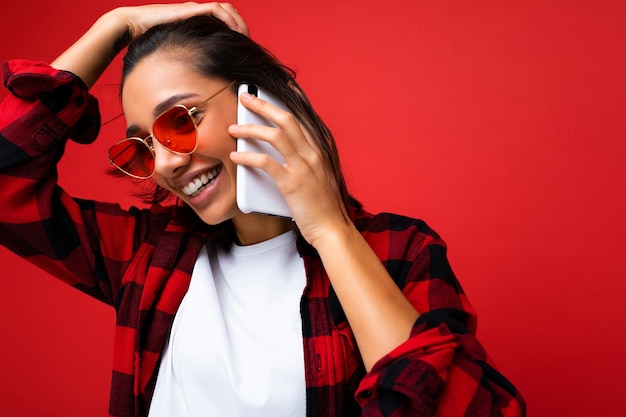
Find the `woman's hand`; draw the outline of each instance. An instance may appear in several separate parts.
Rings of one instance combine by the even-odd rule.
[[[304,238],[315,247],[321,238],[337,228],[345,228],[350,222],[339,192],[335,177],[325,162],[323,156],[309,133],[296,119],[293,115],[253,95],[245,94],[241,96],[241,103],[250,110],[274,122],[278,128],[256,125],[231,125],[229,131],[232,136],[250,138],[270,143],[284,157],[285,162],[281,164],[266,154],[233,152],[230,157],[235,163],[261,169],[271,176],[284,196],[296,223]]]
[[[124,46],[130,41],[156,25],[184,19],[197,15],[212,15],[223,21],[228,27],[243,34],[248,35],[248,29],[245,23],[234,7],[228,3],[203,3],[185,2],[187,3],[160,4],[117,8],[101,16],[83,36],[55,60],[50,65],[55,68],[69,71],[80,77],[88,87],[92,86]]]
[[[162,4],[156,4],[140,6],[121,7],[109,12],[114,15],[116,20],[124,23],[130,34],[131,40],[142,34],[153,26],[160,24],[181,20],[194,16],[201,15],[211,15],[216,17],[222,21],[231,29],[239,32],[248,36],[249,34],[247,26],[237,11],[231,4],[227,3],[212,2],[208,3],[184,2],[186,3]]]

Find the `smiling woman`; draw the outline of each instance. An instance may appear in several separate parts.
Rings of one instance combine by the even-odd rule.
[[[117,320],[109,416],[285,415],[292,416],[493,416],[522,417],[526,406],[518,390],[497,370],[476,337],[476,317],[447,260],[445,242],[422,221],[394,214],[369,214],[348,192],[333,137],[288,69],[247,36],[247,26],[230,4],[184,4],[118,8],[102,16],[91,29],[49,66],[33,61],[10,61],[3,66],[5,82],[12,94],[3,102],[0,123],[0,200],[7,202],[0,212],[0,243],[86,293],[115,307]],[[87,144],[95,139],[98,129],[84,121],[100,119],[95,97],[88,91],[119,50],[120,40],[131,41],[123,63],[122,104],[131,138],[118,142],[109,150],[109,158],[123,173],[155,183],[157,195],[166,190],[172,199],[142,210],[72,198],[57,184],[56,165],[68,139]],[[294,219],[240,211],[236,202],[237,165],[259,168],[271,177],[286,200]],[[235,136],[267,142],[284,157],[284,164],[257,152],[236,152]],[[257,85],[285,103],[287,111],[249,94],[236,97],[238,82]],[[245,108],[272,122],[274,126],[236,125],[238,100]]]

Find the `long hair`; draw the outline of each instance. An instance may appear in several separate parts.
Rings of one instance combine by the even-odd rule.
[[[246,36],[230,29],[217,18],[210,16],[195,16],[184,20],[152,27],[142,35],[132,41],[123,60],[122,89],[126,78],[142,59],[156,52],[167,52],[168,56],[174,57],[179,56],[200,74],[235,82],[256,84],[270,93],[283,102],[296,118],[309,132],[316,142],[324,158],[324,167],[332,172],[338,186],[341,198],[346,207],[360,207],[359,203],[348,193],[345,180],[341,168],[335,141],[329,129],[314,110],[310,102],[295,79],[295,72],[281,63],[267,50]],[[151,194],[150,203],[161,202],[167,198],[169,193],[155,184],[155,188]],[[233,85],[233,89],[236,94],[237,85]]]

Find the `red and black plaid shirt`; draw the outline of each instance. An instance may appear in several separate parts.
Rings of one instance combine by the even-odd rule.
[[[186,291],[199,250],[213,234],[201,223],[173,223],[171,208],[157,206],[149,210],[123,210],[117,205],[71,198],[57,184],[56,166],[68,138],[84,143],[94,141],[100,124],[97,100],[89,94],[83,82],[70,73],[52,69],[46,64],[15,59],[2,65],[4,83],[11,93],[0,105],[0,244],[85,293],[114,306],[117,312],[111,398],[109,414],[117,417],[146,416],[156,379],[161,352],[176,311]],[[447,262],[445,242],[423,222],[392,214],[373,215],[355,210],[353,220],[400,288],[421,314],[408,341],[397,347],[366,373],[352,332],[317,253],[303,241],[297,244],[307,272],[307,284],[301,303],[308,417],[490,416],[516,417],[525,415],[525,403],[516,389],[496,369],[475,336],[476,316]]]

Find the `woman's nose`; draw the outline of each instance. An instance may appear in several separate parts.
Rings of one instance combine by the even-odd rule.
[[[188,164],[190,159],[190,154],[181,154],[173,152],[161,144],[158,140],[153,140],[153,146],[155,162],[155,172],[156,172],[163,176],[173,176],[179,168]]]

